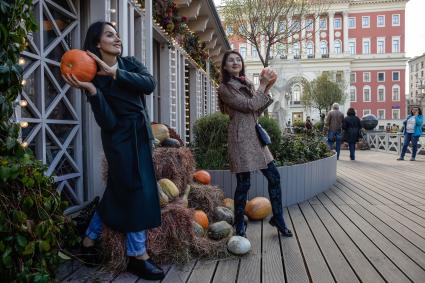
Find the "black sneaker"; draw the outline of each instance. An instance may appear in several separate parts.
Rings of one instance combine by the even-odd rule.
[[[145,260],[137,259],[134,257],[130,257],[129,263],[127,267],[127,271],[147,280],[162,280],[165,276],[165,274],[163,270],[150,259]]]
[[[269,224],[277,228],[282,236],[287,237],[292,237],[293,235],[291,230],[290,230],[286,227],[282,227],[282,226],[277,224],[274,218],[275,217],[272,217],[269,222]]]

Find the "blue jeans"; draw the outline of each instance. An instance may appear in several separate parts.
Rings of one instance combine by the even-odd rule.
[[[266,169],[262,169],[261,171],[268,181],[268,190],[271,203],[272,207],[273,217],[276,223],[281,227],[286,227],[286,225],[283,216],[282,195],[280,181],[280,175],[277,169],[274,161],[271,161]],[[250,172],[236,173],[237,185],[234,197],[235,207],[235,222],[236,232],[241,231],[244,227],[244,222],[243,222],[245,206],[247,201],[247,195],[250,188]]]
[[[139,232],[130,232],[126,234],[127,256],[140,256],[146,253],[146,231],[144,230]],[[86,236],[92,240],[96,240],[100,236],[102,229],[103,224],[97,212],[96,211],[91,220],[88,228],[86,231]]]
[[[333,149],[333,145],[335,141],[335,148],[337,155],[337,159],[339,159],[340,152],[340,148],[342,137],[341,131],[330,131],[329,129],[328,133],[328,137],[327,141],[329,149]]]
[[[351,160],[355,160],[355,151],[356,143],[348,143],[349,147],[350,154],[350,158]]]
[[[402,151],[400,157],[403,158],[404,158],[408,146],[411,141],[412,144],[412,153],[411,157],[414,158],[416,157],[418,140],[419,140],[419,136],[413,136],[413,133],[406,133],[404,136],[404,141]]]

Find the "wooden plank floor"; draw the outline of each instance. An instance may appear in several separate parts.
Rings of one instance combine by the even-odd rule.
[[[249,223],[247,233],[253,247],[250,254],[240,258],[234,257],[221,260],[201,261],[194,261],[187,265],[166,267],[167,275],[163,282],[304,282],[425,282],[425,158],[419,157],[417,161],[396,161],[396,155],[370,151],[357,151],[357,161],[349,161],[348,151],[343,151],[338,166],[337,182],[327,191],[305,202],[285,209],[285,219],[295,235],[293,238],[279,238],[277,231],[269,225],[267,220]],[[147,282],[128,273],[113,276],[73,263],[61,267],[58,277],[62,282]]]

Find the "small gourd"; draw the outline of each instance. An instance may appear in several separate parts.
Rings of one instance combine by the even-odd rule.
[[[220,240],[228,236],[231,236],[233,230],[231,225],[225,221],[222,221],[211,224],[208,228],[208,237],[215,240]]]

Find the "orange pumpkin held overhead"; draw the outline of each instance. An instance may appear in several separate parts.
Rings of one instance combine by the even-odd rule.
[[[208,229],[209,223],[207,215],[201,210],[195,210],[193,218],[194,218],[195,222],[196,222],[200,225],[205,229]]]
[[[78,80],[84,82],[88,82],[92,81],[95,76],[97,72],[97,65],[94,59],[91,57],[84,51],[76,49],[72,49],[65,52],[63,56],[62,56],[60,68],[62,74],[71,74],[75,75]]]
[[[207,171],[203,170],[197,170],[193,175],[194,180],[202,184],[209,185],[211,181],[211,177],[209,173]]]

